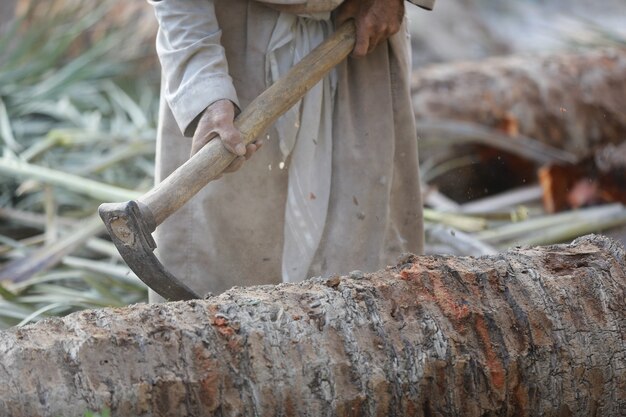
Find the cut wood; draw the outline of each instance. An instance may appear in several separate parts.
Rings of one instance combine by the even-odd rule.
[[[616,202],[626,203],[626,140],[618,146],[610,145],[599,149],[591,156],[582,160],[576,164],[550,164],[541,168],[538,174],[543,191],[543,199],[544,209],[549,213],[588,206]]]
[[[538,248],[519,248],[503,254],[478,258],[436,256],[403,258],[398,265],[370,275],[354,271],[351,276],[309,280],[302,283],[234,289],[219,296],[203,300],[83,312],[0,333],[0,416],[82,416],[86,410],[111,409],[114,416],[197,416],[220,415],[259,416],[461,416],[617,416],[626,414],[626,254],[622,245],[601,236],[587,236],[567,245]]]
[[[519,134],[538,140],[548,145],[582,156],[598,145],[626,141],[626,49],[601,49],[574,53],[563,53],[539,56],[519,56],[489,59],[478,62],[444,64],[421,69],[414,73],[412,85],[415,112],[418,119],[467,121],[496,128],[513,137]]]

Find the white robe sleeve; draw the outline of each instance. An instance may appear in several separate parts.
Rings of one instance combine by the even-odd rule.
[[[228,99],[239,106],[236,92],[229,74],[224,48],[220,44],[221,33],[215,13],[213,0],[147,0],[153,6],[159,26],[156,42],[156,48],[162,68],[163,91],[167,102],[182,133],[186,136],[192,136],[195,130],[198,116],[211,104],[221,99]]]

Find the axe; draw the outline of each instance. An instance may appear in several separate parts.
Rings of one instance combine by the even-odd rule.
[[[220,140],[213,140],[154,188],[138,199],[122,203],[104,203],[99,208],[99,213],[117,249],[127,264],[145,284],[166,299],[173,301],[201,298],[201,295],[191,289],[167,270],[153,253],[157,246],[151,234],[161,223],[185,204],[203,187],[222,173],[236,157],[224,147]],[[342,61],[352,51],[355,41],[355,27],[353,21],[347,21],[337,31],[298,63],[287,73],[255,99],[236,119],[235,125],[240,131],[246,145],[252,142],[265,131],[285,112],[294,105],[333,68]]]

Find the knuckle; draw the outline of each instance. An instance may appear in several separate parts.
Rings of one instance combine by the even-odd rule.
[[[229,124],[227,123],[232,123],[232,120],[230,120],[229,115],[224,112],[220,111],[216,112],[214,112],[211,117],[211,121],[216,125],[219,126],[223,126]]]
[[[377,25],[373,20],[369,19],[365,19],[365,20],[363,23],[363,28],[366,33],[371,33],[375,31],[377,26]]]
[[[362,57],[367,52],[369,44],[369,36],[365,35],[363,35],[358,38],[353,51],[353,55],[358,57]]]

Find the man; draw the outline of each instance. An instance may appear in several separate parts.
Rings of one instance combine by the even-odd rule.
[[[164,178],[210,140],[221,140],[228,149],[239,156],[228,171],[240,170],[208,185],[183,208],[159,227],[156,237],[161,258],[165,266],[198,293],[218,293],[234,286],[300,281],[306,277],[380,268],[404,251],[422,252],[423,237],[416,136],[409,89],[410,47],[402,0],[227,0],[150,0],[158,20],[157,50],[163,69],[159,133],[157,144],[157,181]],[[348,18],[356,21],[357,39],[353,53],[276,124],[266,136],[245,147],[232,121],[237,113]],[[419,4],[429,8],[434,0],[420,0]],[[264,142],[263,151],[254,154]],[[151,301],[160,299],[151,293]]]

